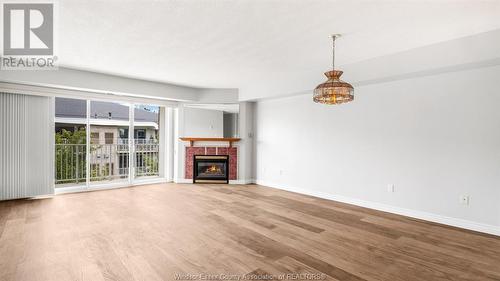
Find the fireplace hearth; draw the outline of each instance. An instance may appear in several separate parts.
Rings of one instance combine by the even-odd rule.
[[[193,183],[229,183],[229,155],[194,155],[193,168]]]

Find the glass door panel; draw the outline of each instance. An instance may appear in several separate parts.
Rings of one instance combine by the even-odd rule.
[[[134,130],[135,174],[135,178],[159,177],[159,139],[160,117],[160,109],[158,106],[148,105],[134,105]]]
[[[130,152],[128,131],[130,123],[129,118],[129,105],[122,103],[91,101],[90,106],[90,150],[89,154],[90,168],[90,180],[91,184],[99,183],[106,183],[120,181],[127,181],[129,176],[129,156]]]
[[[55,102],[55,188],[71,186],[86,186],[86,181],[86,100],[62,98],[56,98]]]

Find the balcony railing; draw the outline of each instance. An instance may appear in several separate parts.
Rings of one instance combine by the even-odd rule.
[[[86,182],[86,144],[55,144],[55,174],[56,184],[62,184],[73,183],[77,184]]]
[[[137,139],[131,144],[125,139],[118,139],[115,144],[90,144],[89,160],[90,168],[90,181],[108,181],[128,178],[129,172],[129,161],[130,147],[134,152],[135,158],[133,165],[135,168],[135,177],[154,176],[159,176],[159,143],[155,140],[147,140]],[[55,172],[56,184],[77,184],[86,182],[86,144],[55,144],[56,163]]]
[[[137,144],[158,144],[158,140],[154,139],[134,139],[134,143]],[[129,143],[129,139],[119,138],[117,140],[117,144],[127,144]]]

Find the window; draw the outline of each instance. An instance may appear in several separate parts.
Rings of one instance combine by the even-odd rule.
[[[135,138],[138,139],[146,139],[146,130],[142,129],[138,129],[136,130],[135,131]]]
[[[122,139],[128,139],[128,132],[129,132],[128,128],[119,128],[119,138]]]
[[[99,132],[91,132],[90,136],[91,140],[91,144],[99,144],[99,139],[100,137]]]
[[[105,133],[105,144],[113,144],[114,142],[114,134],[112,133],[107,133],[109,132]]]
[[[91,164],[90,166],[91,176],[91,180],[94,180],[99,177],[101,173],[100,169],[100,165],[98,164]]]

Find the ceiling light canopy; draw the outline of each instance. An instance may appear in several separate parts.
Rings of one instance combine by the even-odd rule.
[[[341,35],[335,34],[331,36],[333,41],[332,48],[332,70],[324,73],[328,80],[315,88],[313,96],[313,101],[317,103],[330,104],[340,104],[352,101],[354,98],[354,88],[348,83],[341,80],[340,81],[340,77],[343,73],[343,71],[335,70],[335,40]]]

